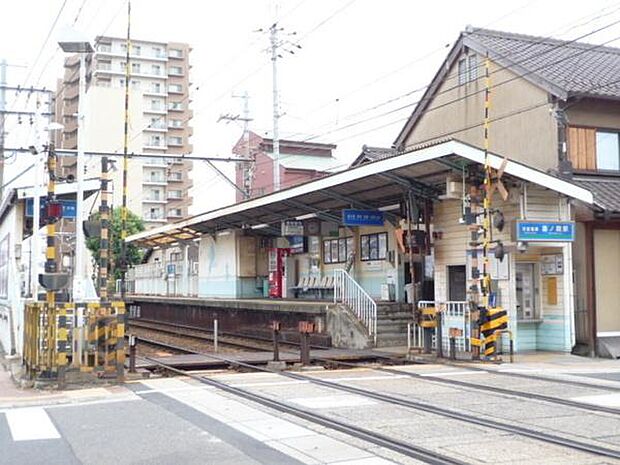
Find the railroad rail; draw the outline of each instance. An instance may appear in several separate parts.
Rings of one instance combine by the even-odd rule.
[[[371,367],[367,364],[358,363],[313,356],[313,360],[326,363],[354,368],[369,368],[376,371],[414,378],[419,380],[438,383],[489,392],[491,393],[556,404],[591,412],[600,412],[620,416],[620,410],[616,408],[592,404],[541,394],[516,390],[507,388],[479,384],[461,380],[449,379],[443,377],[423,375],[384,367]],[[553,383],[571,384],[576,386],[617,392],[615,388],[577,381],[567,381],[518,373],[509,373],[486,370],[482,368],[458,365],[453,365],[463,369],[488,373],[512,376]],[[178,325],[171,323],[163,323],[150,321],[146,324],[138,327],[160,330],[149,325],[153,324],[190,329],[199,331],[200,329],[186,325]],[[162,347],[171,350],[179,350],[179,346],[171,346],[160,342],[144,340],[148,343],[156,343]],[[238,347],[264,349],[253,345],[231,342]],[[162,329],[161,331],[173,334],[180,334],[174,331]],[[200,338],[204,337],[184,334],[183,336]],[[184,353],[195,353],[191,350],[186,349]],[[299,345],[293,343],[290,345]],[[204,339],[208,339],[207,335]]]
[[[195,352],[197,354],[226,362],[233,365],[257,371],[265,372],[300,381],[304,381],[332,389],[346,392],[377,400],[383,402],[452,419],[486,428],[490,428],[547,443],[608,458],[620,459],[620,450],[610,448],[547,433],[541,431],[488,418],[484,418],[422,402],[406,399],[383,393],[303,375],[297,373],[276,371],[268,368],[256,366],[214,355]],[[292,409],[289,411],[300,410],[305,415],[316,415],[305,411],[257,394],[251,393],[208,378],[197,377],[206,380],[201,382],[210,383],[214,386],[234,394],[255,397],[259,403],[269,402],[281,408]],[[173,372],[186,375],[186,371],[177,369],[150,357],[142,357]],[[365,433],[371,436],[376,434],[365,429]],[[441,463],[455,463],[453,462],[437,462]]]
[[[213,330],[201,328],[194,326],[175,323],[156,321],[157,320],[129,319],[129,326],[133,327],[159,331],[163,333],[212,342],[214,339]],[[272,339],[256,335],[249,335],[241,333],[223,332],[218,332],[218,343],[234,347],[255,350],[270,350]],[[279,340],[279,345],[298,347],[301,346],[299,342]],[[316,349],[328,349],[329,347],[315,344],[311,344],[309,348]],[[194,331],[194,334],[179,331],[186,330]],[[246,341],[255,341],[263,344],[261,345]]]
[[[434,465],[463,465],[467,463],[452,457],[412,444],[408,441],[404,441],[381,434],[370,430],[301,408],[237,387],[200,375],[196,375],[167,365],[155,359],[148,357],[140,357],[170,371],[193,379],[199,382],[281,412],[289,414],[327,428],[335,430],[426,463]]]

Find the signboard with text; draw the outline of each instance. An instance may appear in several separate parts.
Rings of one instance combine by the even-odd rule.
[[[575,222],[556,222],[534,221],[526,221],[518,220],[516,223],[516,241],[522,241],[543,242],[547,241],[570,242],[574,241],[575,237]]]
[[[291,220],[282,222],[281,233],[283,237],[292,236],[304,236],[304,225],[302,221],[295,220]]]
[[[58,200],[62,205],[62,218],[68,218],[75,219],[76,215],[76,200]],[[26,199],[26,217],[33,217],[33,199]],[[47,201],[45,198],[42,198],[40,202],[41,216],[43,219],[45,216],[45,208]]]
[[[384,214],[382,211],[374,210],[366,210],[344,209],[342,213],[343,224],[347,226],[384,226]]]

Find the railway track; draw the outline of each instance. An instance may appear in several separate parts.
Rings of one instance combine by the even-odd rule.
[[[318,378],[290,372],[280,372],[256,366],[214,355],[195,352],[201,355],[244,368],[274,374],[299,381],[303,381],[328,388],[353,394],[417,411],[421,411],[468,424],[501,431],[542,442],[596,455],[602,457],[612,458],[620,460],[620,450],[601,446],[509,423],[484,417],[484,418],[423,402],[415,401],[392,395],[325,380]],[[201,381],[242,397],[253,396],[257,402],[268,405],[264,402],[272,403],[278,409],[288,409],[292,412],[300,410],[305,415],[311,416],[315,414],[279,401],[231,386],[225,383],[201,376],[195,376]],[[148,360],[175,373],[187,375],[187,371],[177,369],[150,357],[143,357]],[[375,434],[366,430],[366,434]],[[438,463],[455,463],[453,462],[434,462]]]
[[[205,329],[187,325],[149,320],[144,321],[132,319],[129,324],[132,327],[158,331],[162,333],[198,340],[209,342],[214,342],[213,330]],[[232,347],[259,351],[272,350],[272,339],[265,337],[228,332],[218,332],[218,344],[226,345]],[[290,346],[298,348],[300,344],[296,342],[279,340],[279,346]],[[311,349],[326,349],[329,347],[318,345],[311,345]]]
[[[536,393],[489,385],[484,385],[466,381],[444,378],[445,377],[423,375],[391,368],[371,366],[363,364],[313,356],[314,360],[338,366],[344,366],[352,368],[364,368],[396,375],[410,377],[421,381],[430,382],[487,392],[500,395],[514,397],[566,406],[590,412],[600,412],[620,417],[620,410],[616,408],[592,404]],[[571,380],[567,381],[519,373],[510,373],[491,371],[480,368],[460,365],[456,365],[461,369],[516,377],[557,384],[560,383],[600,390],[617,392],[617,389],[606,386]],[[179,325],[168,323],[152,322],[150,321],[146,323],[140,322],[140,327],[155,329],[172,334],[179,334],[178,331],[158,328],[157,325],[174,327],[195,330],[199,329],[186,325]],[[259,346],[248,343],[238,342],[232,339],[231,344],[236,347],[249,348],[256,350],[265,350],[265,346]],[[180,351],[180,346],[170,346],[164,343],[149,340],[145,342],[173,350]],[[184,337],[193,337],[206,340],[213,340],[212,336],[204,336],[183,334]],[[186,350],[182,353],[195,353],[191,350]],[[290,345],[296,346],[298,344],[292,343]]]

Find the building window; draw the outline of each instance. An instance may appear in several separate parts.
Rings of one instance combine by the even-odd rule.
[[[151,90],[152,92],[157,93],[161,93],[161,84],[159,83],[152,83]]]
[[[179,84],[170,84],[168,87],[169,92],[183,93],[182,92],[182,86]]]
[[[619,133],[602,131],[597,131],[596,136],[596,154],[597,170],[611,170],[616,171],[620,170],[620,154]]]
[[[475,55],[470,55],[468,58],[468,70],[469,74],[468,78],[470,82],[471,82],[475,81],[478,77],[478,62],[477,55],[473,54]]]
[[[326,264],[342,263],[346,262],[349,256],[353,254],[354,250],[353,237],[344,237],[346,238],[329,239],[323,241],[323,262]]]
[[[180,190],[169,190],[168,193],[168,198],[171,199],[181,199],[182,197],[182,191]]]
[[[182,55],[182,50],[178,49],[170,49],[169,52],[169,56],[172,57],[178,58],[182,58],[183,54]]]
[[[154,65],[156,64],[152,65],[152,74],[155,75],[160,75],[161,73],[161,66],[159,65]]]
[[[141,55],[141,46],[135,45],[132,48],[132,54],[137,56]]]
[[[140,63],[132,63],[131,65],[132,69],[132,73],[140,73]]]
[[[161,57],[162,55],[162,49],[159,47],[153,47],[153,55],[156,57]]]
[[[478,77],[478,60],[476,54],[461,58],[458,62],[458,81],[459,85],[475,81]]]
[[[385,260],[387,256],[387,232],[379,233],[363,235],[360,236],[360,257],[361,261],[380,260]]]
[[[181,128],[182,126],[182,121],[177,119],[173,119],[169,120],[168,126],[174,128]]]
[[[174,180],[181,181],[182,179],[182,173],[180,172],[174,171],[176,172],[171,172],[169,175],[169,179]]]
[[[170,145],[179,146],[183,144],[183,138],[181,137],[169,137],[168,142]]]
[[[131,87],[134,89],[139,89],[141,84],[140,81],[135,80],[131,80]]]
[[[169,102],[168,109],[171,110],[181,110],[183,109],[182,104],[181,102]]]
[[[183,74],[182,68],[181,67],[171,66],[169,69],[169,74],[172,75],[179,75],[179,76]]]

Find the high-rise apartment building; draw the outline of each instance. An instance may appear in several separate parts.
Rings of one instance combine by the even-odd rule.
[[[189,140],[193,132],[189,124],[193,114],[189,107],[189,54],[191,49],[187,44],[132,40],[130,52],[130,137],[129,152],[153,154],[152,158],[131,158],[128,188],[128,206],[135,213],[143,216],[147,229],[187,216],[192,200],[188,192],[192,185],[189,175],[192,165],[191,161],[169,158],[167,154],[187,154],[193,152]],[[99,36],[96,40],[95,52],[87,57],[85,112],[84,130],[87,135],[84,139],[85,150],[123,152],[124,103],[126,60],[126,39]],[[56,145],[66,149],[77,149],[77,121],[79,74],[79,56],[66,58],[64,79],[59,81],[55,108],[58,122],[64,125],[63,135]],[[112,174],[115,206],[119,205],[121,192],[120,175],[122,166],[119,160]],[[87,176],[97,176],[100,169],[99,160],[92,159],[87,162]],[[75,171],[75,159],[65,159],[61,165],[65,175]]]

